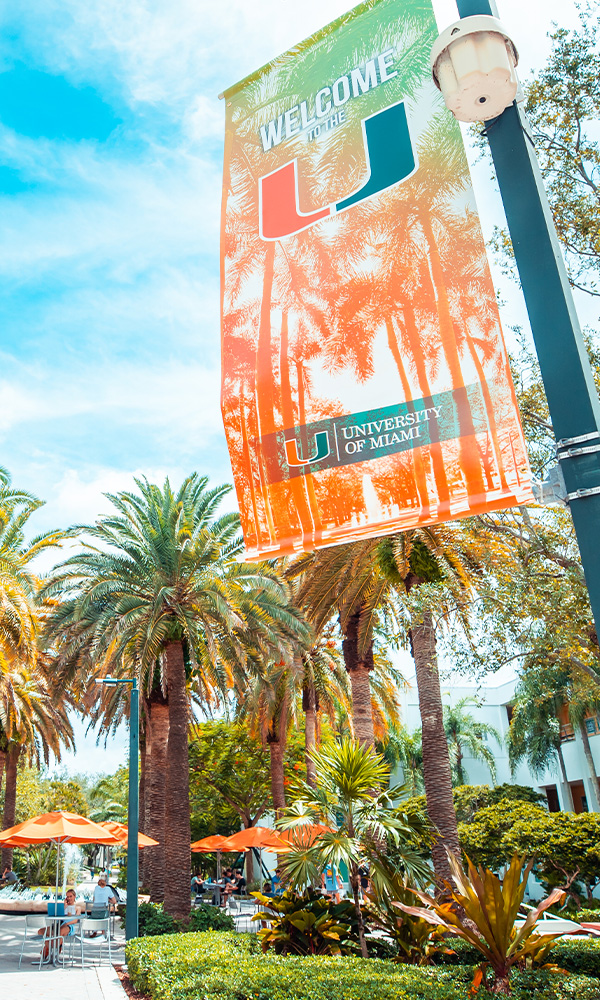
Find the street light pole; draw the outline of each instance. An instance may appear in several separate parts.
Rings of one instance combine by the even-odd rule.
[[[128,788],[127,885],[127,897],[125,927],[126,941],[138,936],[139,851],[138,839],[139,827],[139,692],[136,678],[108,678],[97,679],[97,683],[109,685],[131,684],[131,692],[129,722],[129,765]]]
[[[128,890],[126,910],[126,941],[138,936],[139,856],[138,836],[139,820],[139,693],[136,678],[132,682],[129,723],[130,734],[129,751],[128,824],[127,859],[127,884]]]
[[[485,133],[489,143],[515,255],[557,444],[557,456],[564,479],[596,627],[600,632],[600,405],[574,305],[571,289],[526,117],[515,101],[498,117],[485,122]],[[460,18],[478,15],[498,16],[494,5],[487,0],[456,0]]]

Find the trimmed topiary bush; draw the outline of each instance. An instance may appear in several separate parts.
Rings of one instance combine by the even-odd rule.
[[[138,933],[140,937],[173,934],[177,932],[178,928],[174,918],[168,914],[164,912],[162,904],[148,903],[143,903],[139,905],[138,916]]]
[[[473,968],[469,966],[419,968],[395,965],[387,961],[354,957],[304,956],[279,956],[272,953],[261,954],[255,935],[208,932],[131,941],[125,946],[129,973],[135,988],[157,1000],[258,1000],[410,1000],[465,1000],[473,977]],[[600,995],[600,980],[540,972],[515,972],[511,980],[511,1000],[597,1000]],[[488,1000],[492,995],[481,989],[477,994],[477,1000]]]

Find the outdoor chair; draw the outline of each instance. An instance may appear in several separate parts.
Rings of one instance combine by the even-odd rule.
[[[43,958],[42,954],[44,945],[47,941],[51,948],[51,939],[43,938],[38,935],[38,930],[47,926],[46,916],[38,915],[26,915],[25,918],[23,939],[18,966],[20,969],[25,946],[27,941],[35,939],[40,951],[39,958],[39,966],[41,967],[43,963]]]
[[[108,954],[108,964],[112,966],[110,920],[108,916],[101,918],[88,916],[83,918],[80,923],[79,933],[67,940],[70,945],[71,961],[73,956],[73,947],[76,941],[80,947],[82,969],[85,967],[85,954],[99,949],[99,964],[101,964],[105,946]],[[89,936],[90,933],[98,936]]]

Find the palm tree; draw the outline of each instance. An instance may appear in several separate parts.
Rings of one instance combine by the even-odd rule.
[[[421,731],[418,729],[411,733],[404,728],[397,728],[393,727],[388,733],[380,745],[383,756],[392,768],[400,764],[403,770],[403,781],[412,797],[421,794],[423,790],[423,757]]]
[[[282,595],[288,591],[271,568],[237,564],[234,558],[240,548],[238,515],[232,513],[216,517],[218,506],[231,487],[208,488],[208,478],[193,474],[174,492],[167,478],[162,487],[136,479],[137,492],[108,496],[116,512],[100,518],[95,525],[79,528],[84,535],[84,550],[58,567],[45,592],[62,598],[49,624],[49,633],[58,646],[64,675],[93,670],[99,675],[136,672],[143,690],[152,693],[157,666],[168,703],[169,723],[165,768],[165,868],[168,873],[164,897],[166,911],[184,920],[189,914],[190,827],[189,808],[188,729],[190,718],[187,684],[191,679],[199,698],[232,685],[234,672],[242,669],[265,648],[275,647],[274,627],[295,629],[297,620],[287,612]],[[248,638],[251,634],[253,648],[248,653]]]
[[[516,687],[512,716],[507,736],[510,767],[513,774],[521,761],[525,759],[534,776],[541,776],[546,769],[551,769],[558,763],[568,810],[573,811],[574,807],[561,744],[560,724],[558,714],[565,699],[560,690],[555,688],[556,676],[552,677],[548,671],[525,670]]]
[[[494,755],[484,740],[492,736],[501,746],[501,737],[497,729],[491,725],[480,721],[465,709],[469,706],[478,704],[473,698],[464,697],[454,705],[444,706],[444,726],[448,743],[451,764],[457,787],[466,784],[466,779],[463,762],[465,747],[473,759],[483,761],[489,769],[492,780],[496,784],[496,769]]]
[[[351,676],[356,735],[372,745],[374,738],[368,686],[368,671],[372,666],[374,626],[381,609],[389,608],[399,619],[408,619],[408,639],[414,659],[422,725],[423,766],[428,813],[440,835],[432,850],[436,874],[443,879],[451,877],[445,848],[458,855],[459,848],[456,818],[452,796],[452,776],[444,722],[436,649],[436,632],[431,585],[443,585],[452,591],[454,606],[468,629],[468,621],[462,609],[472,589],[472,562],[467,566],[467,544],[458,527],[441,525],[335,547],[304,555],[292,563],[288,572],[303,575],[298,598],[317,629],[338,609],[345,638],[344,655]],[[429,585],[431,601],[424,604],[415,598],[423,585]],[[355,680],[367,676],[367,696]],[[356,724],[356,695],[360,700],[362,715]]]
[[[305,784],[302,790],[303,797],[284,813],[278,825],[282,829],[296,831],[301,839],[302,827],[310,823],[323,823],[331,829],[319,835],[310,847],[303,846],[297,838],[294,849],[284,856],[282,863],[285,875],[292,885],[301,886],[317,883],[325,866],[345,864],[348,870],[358,924],[362,956],[368,956],[359,896],[359,865],[365,857],[371,860],[374,879],[382,876],[382,868],[377,864],[383,844],[389,841],[396,847],[399,860],[407,874],[419,879],[427,878],[427,867],[414,849],[413,842],[415,830],[401,809],[393,807],[393,799],[399,796],[401,790],[389,788],[390,769],[384,759],[372,749],[345,737],[340,743],[333,742],[313,754],[316,772],[316,788]],[[425,822],[416,825],[422,830]]]

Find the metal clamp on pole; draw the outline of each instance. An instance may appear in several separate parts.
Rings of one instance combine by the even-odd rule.
[[[567,502],[570,502],[574,500],[583,499],[587,497],[596,496],[600,495],[600,487],[593,487],[595,488],[579,489],[566,495]]]

